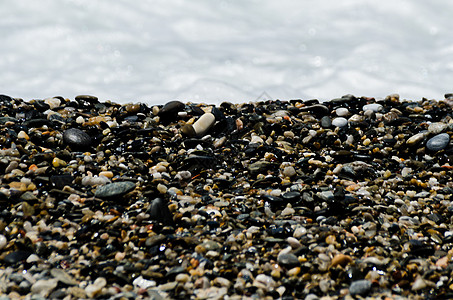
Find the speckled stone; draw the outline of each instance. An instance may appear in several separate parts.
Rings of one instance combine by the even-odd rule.
[[[117,182],[98,187],[95,192],[95,196],[99,198],[112,198],[121,196],[130,192],[135,189],[136,186],[134,182],[126,181],[122,182]]]
[[[443,149],[446,148],[450,141],[450,136],[446,133],[441,133],[431,138],[427,141],[426,146],[429,150],[434,151],[438,151]]]

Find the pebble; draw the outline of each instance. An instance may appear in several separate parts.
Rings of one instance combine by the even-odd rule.
[[[3,235],[0,234],[0,250],[6,247],[7,243],[7,238]]]
[[[433,151],[439,151],[445,148],[446,148],[450,141],[450,137],[449,134],[445,133],[441,133],[429,139],[426,144],[427,149]]]
[[[370,292],[372,285],[372,283],[368,280],[363,279],[365,280],[360,280],[354,281],[352,282],[349,288],[349,291],[352,296],[365,296]]]
[[[41,279],[36,281],[31,287],[31,293],[36,294],[38,294],[43,297],[47,297],[52,291],[53,289],[57,288],[58,280],[54,278],[52,279]]]
[[[289,253],[283,253],[285,254],[280,254],[277,259],[279,264],[284,267],[289,268],[289,269],[297,266],[301,264],[300,263],[296,255]]]
[[[332,125],[336,127],[344,127],[348,125],[348,120],[346,118],[342,117],[337,117],[332,120]]]
[[[65,144],[69,146],[75,150],[88,150],[92,144],[92,138],[85,132],[79,129],[75,128],[71,128],[66,130],[65,130],[63,134],[63,140]]]
[[[108,184],[101,186],[96,189],[95,196],[99,198],[113,198],[121,196],[130,192],[135,189],[136,186],[134,182],[126,181],[122,182],[117,182]]]
[[[106,279],[102,277],[98,277],[94,282],[86,286],[85,291],[86,295],[90,298],[93,298],[99,294],[103,288],[107,285],[107,281]]]
[[[215,116],[211,113],[205,113],[193,124],[193,128],[197,136],[204,136],[214,124],[215,120]]]
[[[383,108],[384,107],[380,104],[376,103],[372,103],[370,104],[364,105],[362,108],[363,111],[367,111],[369,110],[376,113],[376,112],[380,112]]]
[[[349,110],[346,108],[337,108],[335,112],[338,117],[345,117],[349,115]]]

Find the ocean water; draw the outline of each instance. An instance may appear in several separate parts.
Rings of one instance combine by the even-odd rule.
[[[35,0],[0,1],[0,93],[29,100],[60,95],[69,98],[82,94],[97,95],[101,101],[110,100],[121,103],[138,102],[161,104],[174,100],[211,103],[229,102],[246,102],[267,99],[314,99],[327,100],[349,94],[379,98],[396,92],[404,99],[419,100],[424,97],[442,100],[445,93],[453,91],[453,34],[452,25],[453,1],[346,0],[340,1],[321,0],[277,1],[270,0],[228,1],[196,0],[192,1],[170,0],[140,1],[118,0]]]

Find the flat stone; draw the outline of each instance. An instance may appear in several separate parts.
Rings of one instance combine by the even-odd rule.
[[[136,186],[134,182],[126,181],[122,182],[117,182],[98,187],[95,193],[95,197],[102,198],[111,198],[121,196],[130,192],[135,189]]]
[[[431,150],[432,151],[438,151],[443,149],[449,144],[450,140],[450,136],[446,133],[442,133],[433,137],[427,141],[426,145],[427,149]]]
[[[286,253],[288,254],[280,254],[277,259],[279,264],[289,269],[300,265],[300,263],[296,255],[295,255],[291,253]]]
[[[382,110],[383,108],[384,107],[380,104],[376,103],[371,103],[373,104],[368,104],[363,106],[362,109],[364,111],[370,110],[374,112],[378,112]]]
[[[67,285],[72,285],[70,286],[77,285],[78,285],[78,281],[76,280],[70,275],[65,271],[62,269],[53,268],[52,270],[51,268],[51,275],[59,281]]]

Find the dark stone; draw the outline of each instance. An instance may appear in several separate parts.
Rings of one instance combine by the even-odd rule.
[[[280,265],[289,269],[296,267],[300,265],[300,263],[296,255],[289,253],[287,254],[283,254],[279,255],[277,260]]]
[[[122,182],[117,182],[98,187],[95,193],[95,197],[102,198],[112,198],[121,196],[130,192],[135,189],[136,186],[134,182],[126,181]]]
[[[185,107],[185,104],[179,101],[175,100],[176,101],[171,101],[165,104],[160,110],[158,114],[160,117],[160,121],[164,124],[168,124],[175,120],[178,114],[178,112],[182,111]]]
[[[169,211],[167,202],[164,199],[160,198],[155,198],[151,203],[146,212],[150,215],[150,219],[164,224],[165,225],[172,225],[173,223],[173,217],[170,211]]]
[[[69,186],[71,185],[74,178],[72,175],[68,174],[64,174],[62,175],[54,175],[50,176],[50,180],[51,182],[56,188],[61,189],[65,186]]]
[[[17,263],[25,261],[32,253],[28,251],[21,250],[17,250],[19,251],[12,252],[5,256],[3,260],[5,264],[13,265]]]
[[[89,149],[92,144],[92,138],[88,134],[81,130],[76,128],[73,128],[66,130],[63,135],[63,140],[65,144],[69,146],[74,150],[82,150]]]

